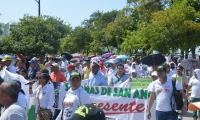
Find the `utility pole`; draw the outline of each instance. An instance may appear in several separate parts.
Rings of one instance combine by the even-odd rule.
[[[38,15],[40,18],[41,13],[40,15],[40,0],[35,0],[38,4]]]

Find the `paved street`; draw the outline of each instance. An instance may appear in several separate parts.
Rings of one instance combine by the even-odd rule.
[[[189,113],[185,114],[187,115],[183,117],[183,120],[193,120],[192,116],[192,112],[190,111],[187,112]]]

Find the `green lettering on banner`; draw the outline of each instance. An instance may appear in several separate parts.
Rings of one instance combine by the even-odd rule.
[[[117,96],[120,97],[118,96],[124,97],[123,94],[123,88],[120,88],[120,90]]]
[[[65,91],[68,91],[70,88],[68,83],[66,83],[65,86]]]
[[[141,89],[140,91],[141,95],[141,99],[147,99],[147,92],[149,91]]]
[[[114,92],[113,96],[117,96],[118,90],[118,88],[114,88]]]
[[[135,91],[133,97],[133,98],[137,98],[140,99],[140,95],[138,89],[135,89]]]
[[[103,87],[102,86],[101,90],[102,88],[101,95],[106,95],[107,93],[107,88]]]
[[[111,96],[112,89],[113,88],[109,87],[107,89],[107,96]]]
[[[124,97],[129,97],[130,99],[131,95],[131,89],[125,88],[124,95]]]
[[[150,78],[138,78],[136,79],[134,78],[131,83],[131,88],[139,88],[137,89],[141,88],[146,89],[148,86],[152,81],[152,79]]]
[[[89,89],[90,90],[89,86],[84,86],[84,90],[89,94],[90,93]]]
[[[94,94],[94,89],[91,85],[90,94]]]
[[[97,94],[95,95],[99,94],[99,87],[96,86],[96,88],[95,86],[96,92],[93,94]]]

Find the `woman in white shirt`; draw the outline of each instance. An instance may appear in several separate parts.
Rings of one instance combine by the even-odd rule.
[[[34,84],[29,84],[29,91],[30,97],[36,97],[38,104],[37,120],[50,120],[51,118],[51,112],[54,102],[54,88],[50,83],[50,78],[49,74],[45,73],[39,73],[41,74],[37,75],[39,80],[38,85],[39,85],[37,89],[33,91],[32,90],[32,85]]]
[[[81,85],[81,74],[78,72],[72,72],[70,77],[70,81],[71,87],[66,94],[66,95],[64,99],[62,105],[63,103],[63,108],[58,116],[56,120],[61,120],[59,119],[66,120],[67,120],[72,117],[76,109],[80,106],[84,104],[90,104],[90,98],[88,94],[83,88]]]

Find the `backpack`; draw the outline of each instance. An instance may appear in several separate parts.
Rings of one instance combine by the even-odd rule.
[[[172,98],[173,96],[176,104],[177,110],[181,110],[183,106],[183,98],[181,93],[179,89],[178,91],[176,88],[176,78],[172,78],[172,84],[173,88],[172,95],[170,99],[170,103],[173,111],[175,111],[174,108],[174,103],[172,106]]]

